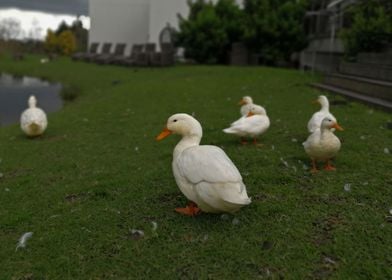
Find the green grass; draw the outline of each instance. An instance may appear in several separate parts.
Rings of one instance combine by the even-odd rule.
[[[332,111],[346,131],[337,133],[343,144],[336,162],[337,172],[322,172],[312,176],[302,165],[309,164],[301,144],[307,137],[306,123],[316,108],[309,102],[321,93],[306,85],[318,77],[283,69],[196,66],[182,66],[165,69],[133,69],[71,62],[62,58],[41,66],[39,57],[31,56],[22,62],[14,62],[5,56],[1,58],[0,71],[48,78],[72,86],[80,91],[74,102],[68,102],[62,110],[49,116],[49,126],[45,136],[33,140],[25,138],[17,125],[0,128],[0,170],[4,175],[0,180],[0,279],[235,279],[277,278],[296,279],[385,279],[392,278],[392,224],[387,217],[392,206],[392,155],[384,153],[384,148],[392,149],[392,131],[386,126],[391,120],[390,114],[350,101],[346,105],[332,106]],[[254,203],[227,219],[222,219],[221,215],[203,214],[195,218],[182,217],[172,210],[187,203],[176,185],[171,170],[172,151],[179,138],[174,135],[158,143],[154,139],[164,126],[168,117],[177,112],[194,113],[205,129],[202,143],[221,146],[240,170]],[[262,137],[263,147],[240,146],[236,138],[220,131],[239,116],[238,100],[245,95],[251,95],[256,102],[265,106],[272,122],[270,130]],[[29,231],[35,232],[25,249],[15,251],[17,241],[22,234]],[[135,239],[129,232],[133,229],[145,230],[145,238]],[[158,223],[157,232],[152,231],[152,220]],[[344,184],[351,184],[351,192],[344,191]],[[343,100],[337,96],[329,96],[331,100]]]

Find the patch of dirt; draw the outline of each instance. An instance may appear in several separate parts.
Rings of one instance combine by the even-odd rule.
[[[257,194],[252,196],[252,201],[266,201],[268,197],[268,196],[262,193]]]
[[[33,169],[23,168],[19,168],[21,169],[17,169],[12,171],[8,173],[4,173],[4,178],[13,178],[17,177],[24,176],[30,172],[31,171],[33,171]]]
[[[17,276],[10,278],[13,280],[33,280],[35,279],[33,275],[33,273],[30,273],[26,274],[22,276]]]
[[[332,275],[338,268],[339,265],[338,260],[336,257],[328,256],[323,254],[317,266],[317,268],[313,273],[311,278],[314,279],[329,279]]]
[[[337,214],[333,214],[323,219],[318,219],[316,220],[312,223],[315,229],[315,233],[314,236],[313,241],[316,246],[321,246],[325,244],[327,244],[331,242],[333,238],[333,232],[336,227],[345,223],[343,219]]]
[[[269,241],[264,241],[262,244],[261,248],[263,249],[261,250],[269,250],[273,248],[273,243]]]
[[[68,194],[65,196],[65,200],[69,203],[74,203],[80,201],[84,198],[85,198],[87,194],[85,193],[80,193],[78,194]]]

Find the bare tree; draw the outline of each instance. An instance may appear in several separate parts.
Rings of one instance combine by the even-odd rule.
[[[17,39],[19,35],[20,35],[22,30],[20,21],[14,18],[5,18],[0,21],[0,39],[7,40],[13,39]]]
[[[31,25],[32,27],[29,32],[28,37],[34,40],[38,40],[42,39],[41,32],[42,34],[42,29],[39,24],[39,21],[35,17],[32,21]]]

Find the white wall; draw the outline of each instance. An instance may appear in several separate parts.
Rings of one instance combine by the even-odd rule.
[[[89,44],[93,42],[99,42],[101,45],[106,42],[110,42],[113,43],[112,52],[116,43],[126,43],[127,45],[126,53],[129,53],[132,45],[136,43],[144,43],[148,41],[149,25],[150,2],[146,0],[89,0],[89,12],[91,20],[91,26],[89,34]]]
[[[159,46],[159,36],[162,30],[166,27],[168,23],[177,30],[178,28],[178,19],[177,14],[181,14],[183,17],[187,17],[189,11],[187,1],[183,0],[151,0],[150,15],[149,40],[149,42],[157,43],[157,46]]]
[[[183,17],[187,17],[189,12],[188,6],[186,0],[89,0],[89,13],[91,20],[91,25],[89,35],[89,44],[95,42],[99,42],[101,48],[103,43],[108,42],[113,43],[112,52],[116,43],[127,43],[126,53],[128,54],[133,44],[143,44],[149,42],[156,43],[159,48],[159,35],[163,28],[169,23],[173,27],[178,29],[178,19],[177,14],[181,14]],[[235,0],[240,3],[243,0]]]

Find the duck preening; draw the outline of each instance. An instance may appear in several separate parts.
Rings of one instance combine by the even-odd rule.
[[[261,135],[267,131],[270,125],[270,121],[265,109],[261,106],[257,105],[252,105],[249,109],[249,111],[247,115],[232,123],[229,128],[223,130],[225,133],[237,135],[241,137],[241,143],[246,144],[247,142],[244,137],[252,137],[254,140],[254,144],[257,144],[257,137]]]

